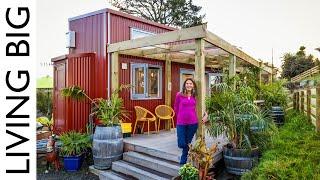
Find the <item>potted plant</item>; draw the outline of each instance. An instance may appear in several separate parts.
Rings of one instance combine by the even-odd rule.
[[[119,160],[122,158],[123,150],[123,137],[121,128],[120,123],[126,119],[129,119],[128,111],[124,109],[123,104],[123,100],[119,97],[119,93],[122,89],[126,89],[131,87],[131,85],[121,85],[120,88],[116,89],[111,95],[110,99],[105,99],[101,98],[91,99],[80,87],[74,86],[66,88],[61,91],[64,96],[71,97],[74,99],[82,99],[86,98],[90,100],[93,104],[91,113],[101,121],[101,125],[96,126],[95,131],[93,137],[93,145],[92,149],[94,164],[95,169],[109,169],[113,161]]]
[[[216,136],[220,134],[226,134],[230,143],[223,147],[224,159],[227,170],[227,172],[239,175],[247,171],[252,169],[253,166],[257,164],[259,153],[258,147],[259,143],[264,145],[264,142],[253,141],[254,137],[256,139],[259,134],[258,132],[271,130],[274,125],[266,113],[262,112],[253,102],[256,93],[251,88],[244,84],[238,84],[236,88],[223,83],[217,85],[218,91],[210,97],[213,101],[212,104],[215,104],[216,108],[211,112],[209,106],[209,116],[208,118],[210,122],[209,127],[209,132],[212,136]],[[261,141],[266,140],[268,139],[261,139]]]
[[[39,117],[36,119],[37,123],[40,123],[41,125],[38,131],[38,128],[37,131],[37,140],[46,139],[48,139],[52,134],[52,130],[53,122],[52,118],[50,121],[47,117]],[[42,127],[46,127],[46,129],[45,129]]]
[[[213,158],[213,154],[216,152],[217,148],[217,144],[213,144],[211,148],[207,148],[204,136],[200,135],[195,142],[194,145],[190,144],[189,145],[189,150],[188,157],[192,165],[193,164],[197,169],[198,167],[199,180],[203,180],[212,179],[212,177],[208,176],[208,170],[212,164]]]
[[[76,171],[80,169],[82,164],[83,159],[83,155],[88,149],[92,147],[91,141],[89,135],[87,134],[83,134],[78,132],[72,131],[68,131],[70,132],[63,133],[59,138],[62,144],[61,146],[60,153],[63,157],[64,161],[64,167],[66,171]]]
[[[189,180],[198,180],[199,178],[199,173],[198,169],[193,166],[189,163],[185,164],[179,169],[179,179],[178,177],[174,179]]]

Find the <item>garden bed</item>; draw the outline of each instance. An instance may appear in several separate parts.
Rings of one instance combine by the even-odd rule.
[[[259,165],[250,172],[242,176],[242,179],[320,179],[320,133],[316,133],[313,126],[304,115],[293,110],[287,112],[285,125],[279,129],[279,134],[273,135],[270,147],[264,152],[259,164]]]

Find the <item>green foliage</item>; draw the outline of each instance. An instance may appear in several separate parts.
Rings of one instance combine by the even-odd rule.
[[[315,58],[310,54],[311,55],[306,55],[305,50],[306,48],[303,46],[301,46],[298,52],[294,54],[288,53],[284,54],[282,62],[282,75],[281,73],[282,78],[286,78],[290,80],[293,77],[319,64],[319,59]]]
[[[62,89],[61,93],[63,96],[70,97],[73,99],[78,100],[82,100],[86,98],[90,100],[93,105],[93,107],[91,110],[91,114],[96,116],[96,117],[100,119],[103,125],[108,126],[120,125],[120,123],[126,119],[129,119],[129,112],[124,109],[123,104],[123,100],[119,97],[119,93],[124,89],[132,88],[131,87],[131,85],[121,85],[119,88],[112,92],[111,97],[110,99],[105,99],[101,98],[91,99],[80,86],[73,86]]]
[[[261,94],[261,99],[265,100],[265,106],[267,109],[271,109],[271,106],[281,106],[285,108],[287,105],[288,99],[288,95],[283,87],[285,82],[283,81],[276,81],[276,82],[264,85],[263,83],[260,87],[261,89],[260,96]]]
[[[50,131],[51,129],[51,128],[53,125],[53,120],[52,119],[50,120],[46,117],[40,117],[35,120],[40,123],[44,126],[48,127],[49,129]]]
[[[50,119],[52,115],[52,90],[46,89],[37,89],[37,95],[36,93],[37,103],[37,116],[46,116]]]
[[[258,166],[251,171],[242,176],[242,179],[248,180],[255,179],[320,179],[320,132],[316,133],[312,124],[311,125],[306,116],[291,109],[286,115],[286,122],[284,126],[280,128],[279,133],[271,135],[271,144],[264,153]]]
[[[147,0],[129,0],[131,1],[123,0],[109,0],[110,3],[121,11],[144,18],[145,19],[149,20],[163,24],[178,27],[190,27],[202,24],[202,21],[205,16],[199,14],[202,7],[194,5],[192,0],[151,0],[153,1]]]
[[[228,137],[232,144],[236,148],[240,148],[251,149],[252,145],[258,145],[256,144],[252,144],[252,136],[257,136],[260,134],[255,134],[252,129],[254,127],[258,131],[267,131],[272,130],[273,123],[267,113],[260,110],[258,108],[253,102],[255,95],[255,91],[250,87],[243,84],[239,84],[237,88],[235,89],[225,83],[220,84],[216,85],[217,93],[212,93],[210,97],[206,98],[206,106],[208,110],[209,116],[210,125],[208,130],[211,135],[215,136],[226,132]]]
[[[182,180],[198,180],[199,173],[197,168],[193,167],[190,163],[188,163],[184,165],[179,169],[179,175],[181,176]]]
[[[88,134],[84,134],[77,132],[73,131],[69,131],[62,134],[61,135],[59,138],[61,140],[62,144],[61,151],[60,150],[61,155],[66,156],[75,156],[80,155],[87,150],[87,149],[92,147],[92,145],[90,137]]]
[[[81,87],[77,86],[72,86],[65,88],[61,90],[61,95],[67,97],[71,97],[76,100],[84,100],[87,96],[85,92]]]

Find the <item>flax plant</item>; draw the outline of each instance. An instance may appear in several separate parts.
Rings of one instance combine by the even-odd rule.
[[[255,93],[253,89],[248,86],[244,84],[238,84],[236,89],[230,86],[225,83],[215,85],[216,92],[206,99],[206,104],[208,108],[210,125],[208,129],[209,134],[213,136],[224,134],[227,136],[230,141],[230,145],[234,148],[245,149],[251,149],[253,145],[251,141],[256,132],[264,131],[269,129],[272,125],[271,119],[266,112],[261,111],[254,103]]]

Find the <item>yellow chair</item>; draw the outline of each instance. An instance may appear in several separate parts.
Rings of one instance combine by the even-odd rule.
[[[174,119],[175,113],[173,109],[169,106],[165,105],[160,105],[156,107],[155,112],[156,116],[157,116],[159,121],[158,122],[158,132],[160,128],[160,121],[163,120],[171,121],[172,127],[175,128],[174,125]]]
[[[157,126],[156,119],[155,115],[148,110],[144,108],[139,106],[135,106],[134,109],[135,107],[136,117],[136,121],[134,127],[134,129],[132,135],[134,135],[136,128],[137,124],[139,121],[143,122],[142,128],[143,130],[145,122],[149,123],[148,124],[148,136],[149,134],[150,122],[154,122],[155,126],[155,130],[157,133]]]

